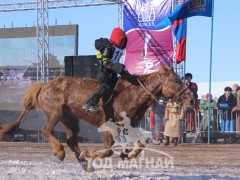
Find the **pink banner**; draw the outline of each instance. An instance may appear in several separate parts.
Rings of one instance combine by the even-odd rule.
[[[172,6],[171,1],[167,0],[151,0],[147,2],[143,1],[135,0],[128,0],[129,3],[135,12],[135,19],[131,19],[127,13],[124,13],[124,29],[126,32],[128,39],[124,63],[126,67],[130,73],[138,75],[147,74],[158,71],[160,68],[160,63],[164,66],[172,66],[173,62],[173,49],[172,30],[170,26],[164,29],[156,29],[155,25],[168,15],[171,11]],[[136,20],[139,23],[136,27]],[[133,25],[135,20],[135,26]],[[140,30],[137,28],[143,28]],[[123,11],[126,12],[126,9]]]

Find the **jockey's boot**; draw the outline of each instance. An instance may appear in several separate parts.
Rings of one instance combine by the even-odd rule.
[[[164,147],[165,146],[169,145],[170,137],[168,136],[166,136],[166,142],[164,143]]]
[[[89,109],[90,105],[87,103],[85,103],[82,107],[83,109],[87,111]]]
[[[86,111],[88,111],[94,113],[98,113],[99,111],[95,106],[90,104],[91,103],[86,103],[81,107]]]
[[[93,113],[98,113],[99,112],[98,108],[92,105],[90,105],[90,108],[89,106],[88,111],[89,111]]]
[[[110,88],[111,87],[106,84],[102,83],[100,87],[87,101],[83,106],[82,108],[86,110],[87,111],[94,113],[98,113],[99,111],[97,107],[96,106],[98,103],[100,98],[109,91]]]

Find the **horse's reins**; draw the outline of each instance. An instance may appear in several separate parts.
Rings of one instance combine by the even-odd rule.
[[[167,91],[169,90],[173,92],[174,92],[172,97],[170,98],[172,99],[176,99],[182,95],[187,89],[189,87],[185,86],[187,87],[185,88],[179,92],[176,93],[170,88],[168,86],[165,82],[165,80],[170,71],[168,71],[164,77],[165,78],[160,78],[160,73],[158,73],[158,77],[160,80],[161,84],[166,86],[167,87]],[[143,88],[154,100],[158,102],[158,100],[148,88],[146,87],[145,86],[139,79],[137,76],[137,80],[138,82]],[[115,87],[117,86],[118,82],[121,78],[121,75],[120,78],[118,80],[110,97],[106,103],[102,104],[102,106],[104,106],[108,104],[112,98],[114,93]],[[180,87],[181,90],[182,88],[184,85],[184,84]]]
[[[180,88],[181,89],[182,89],[182,90],[178,93],[174,94],[172,98],[175,99],[173,98],[181,97],[181,96],[188,88],[188,86],[187,86],[184,88],[183,89],[181,88],[184,87],[184,83]]]
[[[155,101],[158,101],[156,97],[151,93],[149,89],[147,89],[144,85],[139,79],[137,76],[137,80],[138,82],[147,92]]]
[[[158,102],[158,99],[152,94],[150,90],[145,87],[143,83],[138,79],[140,78],[137,78],[137,79],[139,83],[147,92],[154,100]],[[167,88],[168,91],[169,87],[165,84],[164,83],[164,81],[167,76],[164,76],[163,80],[164,79],[163,81],[160,79],[160,82],[165,85]],[[159,76],[158,77],[160,78],[160,73],[158,74]]]
[[[186,91],[188,87],[186,86],[187,87],[183,89],[182,88],[184,85],[184,84],[178,89],[182,89],[180,92],[174,93],[173,93],[173,97],[172,95],[171,99],[177,99],[179,97]],[[165,85],[167,87],[167,91],[169,90],[173,92],[174,92],[171,88],[169,88],[167,84],[166,85],[165,80],[170,71],[168,71],[168,73],[163,77],[165,78],[160,78],[160,73],[158,73],[158,76],[162,85]],[[140,78],[137,78],[137,79],[139,83],[148,93],[154,100],[158,101],[156,97],[152,94],[150,90],[145,87],[143,83],[138,79]]]
[[[111,95],[107,101],[107,102],[101,105],[97,105],[100,106],[104,106],[108,104],[112,98],[114,93],[115,88],[116,88],[118,83],[122,76],[120,76],[111,94]],[[133,85],[134,84],[129,84],[129,85],[123,88],[123,90],[122,88],[120,92],[127,88],[128,87]],[[137,79],[138,81],[138,78]]]
[[[144,85],[139,79],[137,76],[137,80],[140,85],[149,93],[147,94],[151,94],[150,95],[154,100],[158,101],[156,97],[150,92],[151,91],[147,89]],[[106,103],[102,104],[103,106],[108,104],[112,98],[114,93],[115,87],[117,86],[118,82],[121,78],[121,75],[117,82],[112,93],[110,97]]]

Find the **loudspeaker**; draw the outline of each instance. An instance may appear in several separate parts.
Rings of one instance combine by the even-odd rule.
[[[99,68],[99,64],[97,59],[95,55],[90,55],[88,56],[66,56],[64,60],[65,62],[65,76],[76,77],[95,78],[96,78],[96,75]]]
[[[65,76],[72,77],[73,77],[73,56],[66,56],[64,57],[65,69]]]

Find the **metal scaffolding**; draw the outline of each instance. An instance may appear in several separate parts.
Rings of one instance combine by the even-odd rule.
[[[123,12],[124,0],[35,0],[37,1],[24,2],[0,3],[0,12],[22,11],[33,10],[37,10],[37,24],[36,28],[37,46],[37,80],[41,82],[48,82],[49,74],[49,64],[48,53],[49,49],[48,32],[48,9],[66,8],[79,7],[91,6],[110,5],[114,5],[118,4],[118,26],[123,28]],[[176,72],[181,76],[183,75],[183,67],[182,63],[178,64],[174,63],[174,68]],[[181,4],[181,0],[172,0],[173,5],[173,9],[174,9]],[[176,39],[173,40],[174,49],[176,49]],[[174,60],[176,57],[174,52],[174,54]]]
[[[86,0],[35,0],[37,1],[25,2],[3,3],[0,4],[0,12],[20,11],[35,10],[37,11],[37,24],[36,28],[37,46],[37,81],[45,83],[46,82],[48,82],[49,78],[49,46],[48,25],[49,27],[48,20],[48,10],[50,9],[63,8],[82,7],[89,6],[112,5],[119,4],[118,14],[119,13],[120,15],[121,7],[121,0],[114,0],[110,1],[110,0],[106,1],[102,0],[90,0],[92,1]],[[119,18],[119,26],[121,20]]]
[[[48,9],[66,8],[79,7],[91,6],[110,5],[114,5],[119,3],[120,2],[122,1],[118,0],[35,0],[37,1],[26,2],[22,2],[4,3],[0,3],[0,12],[18,11],[37,10],[37,4],[41,1],[45,1],[45,3],[48,3]]]
[[[36,29],[37,41],[37,60],[38,58],[37,67],[37,80],[43,83],[48,82],[49,78],[49,55],[48,57],[49,51],[49,45],[48,26],[48,2],[44,0],[37,0],[37,25]]]

